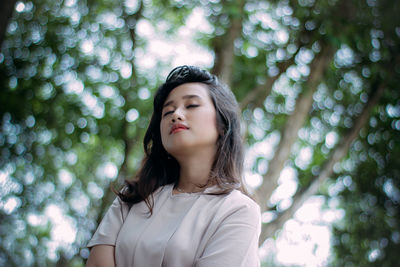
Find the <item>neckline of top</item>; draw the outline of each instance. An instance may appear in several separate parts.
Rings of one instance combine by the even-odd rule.
[[[171,184],[169,185],[168,186],[168,191],[170,196],[173,197],[189,197],[198,196],[204,193],[204,191],[190,193],[188,192],[184,192],[174,193],[174,186],[175,185]]]
[[[188,193],[190,192],[181,192],[174,194],[173,189],[174,189],[174,185],[172,184],[167,185],[165,186],[168,187],[168,192],[171,197],[190,197],[202,195],[212,192],[217,186],[216,185],[212,186],[209,187],[202,191],[198,192]]]

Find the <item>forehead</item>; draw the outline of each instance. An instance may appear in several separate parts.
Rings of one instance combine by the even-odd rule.
[[[169,101],[176,101],[188,95],[195,95],[206,101],[211,99],[209,94],[209,90],[207,85],[202,83],[187,83],[180,85],[173,89],[169,94],[164,103],[166,103]]]

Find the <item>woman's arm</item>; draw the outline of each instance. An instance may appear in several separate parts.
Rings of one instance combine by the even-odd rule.
[[[88,260],[86,264],[86,267],[115,267],[115,248],[114,246],[106,245],[96,245],[91,249],[90,254]]]
[[[86,266],[89,267],[100,267],[107,266],[114,267],[116,266],[115,259],[115,250],[116,240],[119,232],[129,211],[128,206],[124,203],[117,197],[112,204],[106,213],[95,233],[90,241],[87,245],[88,248],[91,248],[90,254]]]

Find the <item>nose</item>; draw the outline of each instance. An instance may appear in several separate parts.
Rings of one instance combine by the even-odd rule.
[[[171,120],[174,124],[177,121],[182,121],[184,117],[183,116],[182,111],[180,109],[176,109],[173,113],[171,117]]]

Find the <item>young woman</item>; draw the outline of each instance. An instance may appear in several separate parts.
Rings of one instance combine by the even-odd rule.
[[[182,267],[186,266],[209,267],[259,266],[258,241],[261,227],[259,206],[248,197],[242,182],[243,152],[237,103],[231,91],[208,72],[192,66],[180,66],[171,71],[164,84],[159,87],[154,99],[154,111],[144,139],[145,156],[140,170],[133,181],[128,181],[111,206],[88,245],[92,249],[86,266]]]

